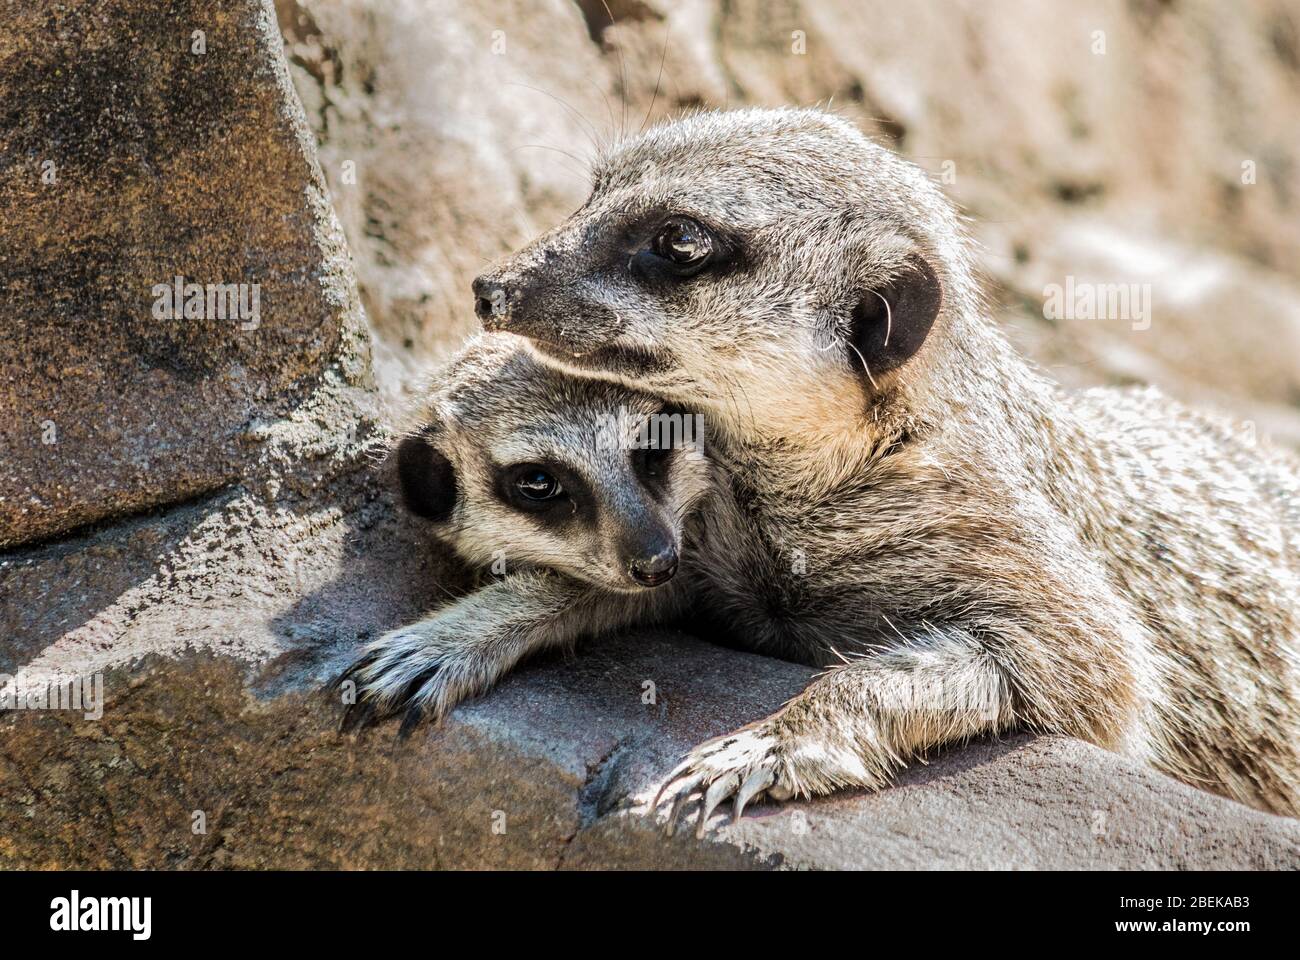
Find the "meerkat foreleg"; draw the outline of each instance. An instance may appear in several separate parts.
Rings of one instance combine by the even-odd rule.
[[[670,831],[691,796],[703,794],[700,832],[716,806],[734,796],[734,818],[739,819],[747,802],[766,793],[775,799],[825,794],[842,787],[877,789],[887,784],[897,769],[928,748],[1009,727],[1013,719],[1011,691],[1004,671],[975,639],[963,631],[933,628],[920,633],[908,643],[849,662],[819,676],[775,714],[696,747],[668,777],[649,809],[653,815],[665,791],[671,801]]]
[[[400,735],[405,735],[424,719],[439,720],[460,701],[487,691],[526,656],[534,652],[571,643],[579,637],[654,618],[659,611],[669,609],[678,591],[668,587],[646,595],[619,596],[548,571],[511,574],[422,619],[387,633],[370,643],[362,656],[340,675],[336,687],[350,681],[356,684],[356,699],[347,706],[341,727],[349,731],[405,709]]]

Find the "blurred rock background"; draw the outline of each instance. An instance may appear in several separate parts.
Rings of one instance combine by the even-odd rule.
[[[828,105],[929,171],[963,209],[982,248],[990,307],[1018,344],[1065,384],[1151,382],[1186,400],[1227,410],[1283,443],[1300,444],[1300,9],[1288,0],[1254,0],[1228,6],[1208,0],[1112,0],[1066,5],[1017,0],[770,0],[476,0],[276,0],[291,73],[319,142],[320,159],[353,254],[375,340],[376,374],[383,394],[394,400],[475,327],[468,285],[481,268],[576,209],[587,192],[587,162],[600,143],[686,109],[751,104]],[[1150,319],[1047,319],[1044,289],[1069,277],[1081,284],[1150,284]]]

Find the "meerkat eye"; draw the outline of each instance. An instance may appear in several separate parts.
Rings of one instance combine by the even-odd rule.
[[[656,256],[669,262],[680,276],[691,276],[703,269],[712,259],[714,248],[713,238],[705,227],[692,219],[681,217],[673,217],[666,222],[652,241],[651,252]]]
[[[529,514],[544,515],[551,519],[561,519],[571,513],[576,513],[591,502],[590,492],[579,477],[569,473],[559,464],[533,463],[518,464],[500,469],[493,479],[494,491],[499,502],[512,509]]]
[[[539,468],[526,468],[515,478],[514,488],[523,499],[537,503],[542,503],[556,499],[564,493],[563,488],[557,479],[545,471]]]

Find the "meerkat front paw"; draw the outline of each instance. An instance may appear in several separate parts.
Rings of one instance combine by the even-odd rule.
[[[780,713],[699,745],[667,776],[646,812],[654,816],[665,796],[671,803],[666,831],[671,835],[684,808],[695,796],[703,796],[696,836],[703,836],[712,812],[729,798],[733,798],[733,822],[738,822],[747,804],[764,797],[781,802],[795,796],[812,797],[849,785],[877,789],[887,784],[898,759],[887,750],[864,752],[860,743],[835,743],[834,738],[802,735],[795,731]]]
[[[738,822],[747,803],[766,796],[778,801],[788,799],[796,793],[796,781],[778,729],[771,717],[702,744],[693,749],[681,764],[668,774],[649,806],[648,813],[654,815],[665,795],[670,804],[667,832],[672,833],[683,810],[692,798],[698,795],[703,797],[697,835],[702,836],[710,816],[719,805],[729,798],[734,798],[733,820]]]
[[[355,700],[346,706],[340,728],[344,733],[356,730],[405,710],[398,737],[405,737],[424,719],[439,720],[458,703],[487,689],[495,679],[495,672],[475,650],[476,644],[457,630],[434,619],[391,631],[368,645],[363,655],[344,670],[333,684],[337,690],[350,681],[355,684]]]

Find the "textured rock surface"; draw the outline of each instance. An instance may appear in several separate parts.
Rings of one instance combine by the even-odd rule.
[[[303,4],[277,0],[291,65],[309,118],[320,136],[320,158],[355,255],[364,303],[376,329],[376,363],[387,374],[380,382],[394,395],[422,360],[448,353],[476,326],[469,284],[482,268],[572,209],[587,187],[584,158],[596,133],[587,117],[604,126],[618,106],[599,48],[590,40],[579,8],[567,0],[530,0],[468,4],[447,0],[348,0]]]
[[[259,454],[247,431],[254,420],[275,421],[317,389],[325,369],[357,351],[356,291],[348,285],[347,252],[314,157],[311,137],[294,102],[273,11],[259,3],[191,2],[167,15],[137,0],[65,4],[42,1],[7,5],[0,26],[0,307],[6,320],[0,327],[0,548],[94,521],[207,493],[240,479]],[[197,284],[247,284],[242,317],[156,319],[154,285],[172,285],[177,275]]]
[[[108,673],[104,721],[86,723],[59,713],[1,721],[0,866],[588,868],[594,867],[999,868],[1300,868],[1300,823],[1261,814],[1181,785],[1075,741],[1019,737],[951,751],[905,774],[897,788],[872,796],[846,795],[811,803],[753,807],[739,826],[717,813],[703,842],[687,827],[669,840],[642,812],[650,786],[689,745],[764,714],[800,687],[808,671],[672,635],[639,635],[585,644],[576,657],[528,666],[483,701],[460,708],[443,727],[398,744],[393,722],[353,740],[334,733],[337,710],[316,691],[316,673],[282,657],[255,671],[232,659],[193,654]],[[193,833],[196,810],[204,813],[206,833]],[[654,683],[655,704],[643,702],[646,681]]]

